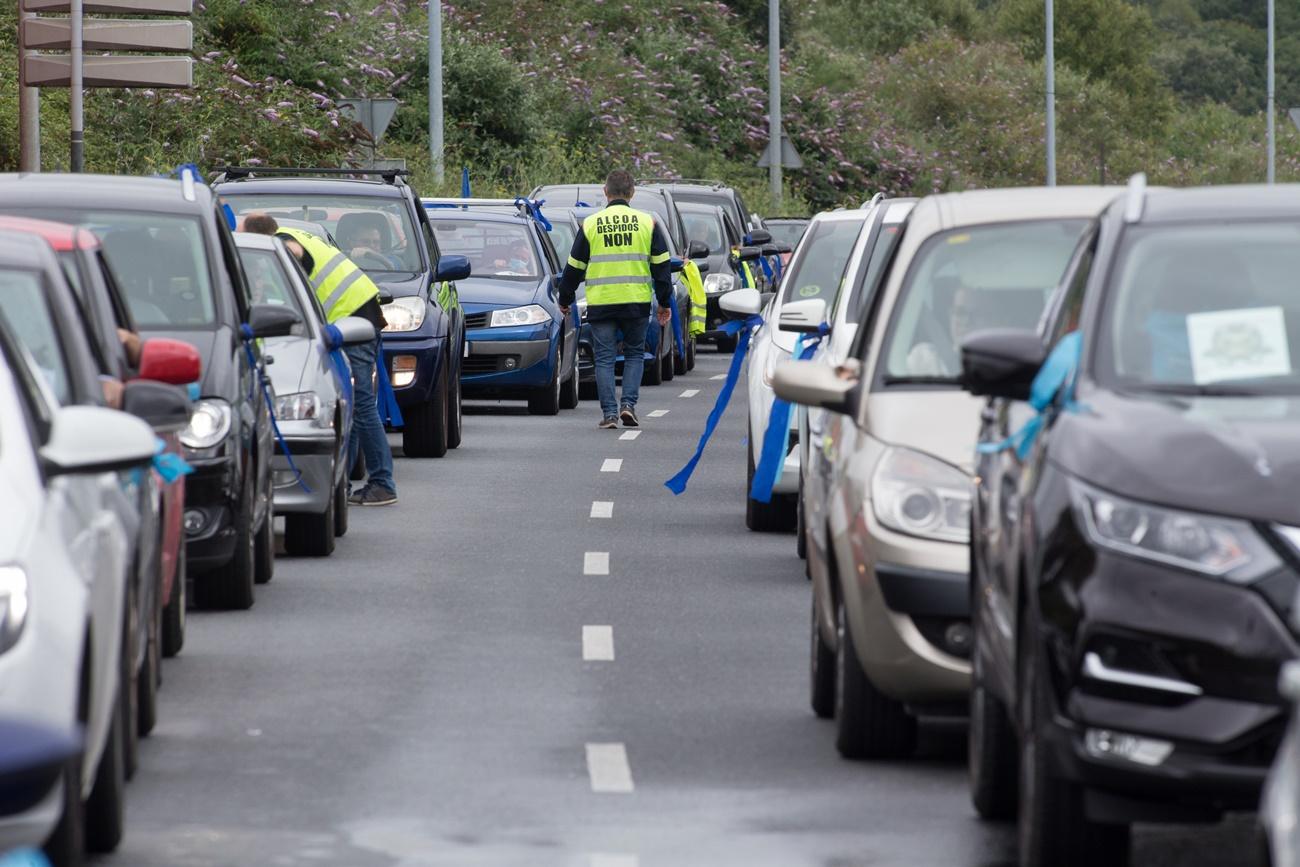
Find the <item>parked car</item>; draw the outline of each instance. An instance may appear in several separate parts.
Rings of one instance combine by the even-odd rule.
[[[764,311],[764,323],[753,333],[747,362],[748,434],[745,526],[754,531],[786,530],[795,529],[799,478],[799,415],[795,412],[789,413],[787,450],[768,503],[753,499],[750,489],[758,466],[775,397],[770,380],[778,364],[791,359],[799,335],[780,326],[786,310],[794,311],[796,322],[816,334],[841,291],[850,258],[869,215],[868,209],[824,211],[813,218],[805,240],[795,255],[779,289]]]
[[[771,235],[774,243],[787,246],[793,250],[798,244],[807,228],[810,221],[805,217],[768,217],[763,220],[764,226]],[[787,252],[781,254],[782,263],[787,264],[792,254]]]
[[[716,344],[721,351],[734,351],[736,338],[722,330],[727,318],[719,304],[720,298],[730,291],[741,288],[742,280],[739,271],[741,258],[732,252],[741,247],[742,233],[722,206],[713,204],[693,203],[679,205],[687,235],[690,257],[696,260],[704,273],[703,282],[706,294],[706,330],[698,339]],[[752,253],[747,253],[749,262],[757,259]]]
[[[202,375],[189,424],[179,435],[194,473],[186,477],[184,522],[187,568],[193,578],[197,604],[211,608],[246,609],[254,603],[254,583],[270,581],[274,566],[271,469],[272,435],[269,411],[259,385],[264,370],[257,339],[287,334],[295,319],[273,306],[253,306],[226,216],[213,192],[187,171],[182,180],[51,173],[0,176],[0,212],[25,214],[85,226],[98,236],[142,338],[165,337],[193,344],[202,358]],[[242,326],[248,325],[254,339],[244,339]]]
[[[470,259],[470,276],[460,286],[467,331],[466,356],[463,361],[462,388],[468,397],[523,398],[532,414],[549,415],[578,406],[579,394],[577,314],[566,316],[559,310],[557,283],[562,264],[541,224],[525,214],[474,208],[462,209],[431,208],[427,217],[442,250]]]
[[[1106,864],[1126,856],[1130,822],[1211,821],[1226,811],[1255,808],[1290,710],[1277,689],[1280,666],[1300,653],[1288,616],[1300,583],[1300,508],[1294,495],[1300,474],[1297,446],[1300,380],[1289,362],[1300,330],[1300,303],[1289,285],[1300,259],[1293,237],[1299,210],[1295,187],[1234,187],[1148,191],[1141,177],[1087,229],[1042,327],[969,335],[963,347],[963,380],[971,393],[995,398],[982,417],[980,441],[1015,443],[981,456],[971,520],[975,642],[970,763],[973,799],[982,816],[1018,816],[1022,865]],[[1035,436],[1016,432],[1036,412],[1022,402],[1041,368],[1035,406],[1043,408]]]
[[[132,559],[138,520],[128,506],[155,453],[155,434],[143,420],[102,406],[76,405],[72,397],[98,386],[83,338],[75,356],[64,341],[77,335],[56,332],[43,284],[63,280],[49,245],[26,234],[0,232],[0,477],[0,500],[24,505],[0,524],[0,697],[0,716],[83,733],[83,750],[66,764],[60,784],[0,818],[0,851],[22,845],[43,846],[56,865],[80,864],[83,847],[95,852],[113,851],[122,837],[128,740],[134,735],[132,669],[134,655]],[[128,383],[128,404],[140,390],[147,397],[153,383]],[[20,343],[15,334],[17,328],[31,331]],[[183,398],[172,407],[184,414]]]
[[[288,335],[266,339],[264,349],[275,361],[268,368],[274,393],[276,420],[289,455],[277,441],[273,461],[274,513],[285,516],[284,547],[289,555],[327,556],[333,552],[336,537],[345,534],[348,521],[348,445],[353,416],[351,371],[343,351],[343,345],[372,342],[376,334],[374,325],[361,317],[343,317],[331,328],[304,271],[278,238],[241,232],[234,235],[255,303],[277,305],[300,317]]]
[[[825,534],[830,552],[821,571],[810,559],[814,591],[811,641],[814,707],[834,707],[839,753],[849,758],[902,757],[912,753],[920,713],[964,714],[968,686],[970,637],[967,571],[971,477],[980,404],[959,388],[957,354],[960,338],[974,326],[1034,324],[1089,220],[1115,193],[1107,189],[1062,187],[979,191],[932,196],[916,203],[892,255],[884,284],[872,299],[847,361],[837,369],[804,361],[779,365],[773,380],[777,395],[801,404],[835,411],[823,448],[830,463]]]
[[[460,261],[443,260],[416,192],[406,183],[403,172],[341,169],[276,169],[242,167],[221,169],[214,188],[239,216],[261,211],[275,218],[317,223],[338,241],[339,246],[390,298],[384,305],[383,355],[404,423],[402,430],[403,453],[409,457],[441,457],[461,443],[462,425],[460,380],[465,347],[464,320],[455,282],[467,276]]]

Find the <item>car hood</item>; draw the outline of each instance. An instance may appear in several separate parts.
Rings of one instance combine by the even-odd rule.
[[[397,297],[420,295],[427,290],[428,284],[422,275],[409,272],[370,273],[366,274],[382,289]]]
[[[1300,526],[1300,402],[1300,397],[1194,397],[1123,394],[1093,388],[1079,394],[1077,410],[1062,414],[1053,431],[1050,458],[1066,471],[1100,487],[1132,498],[1193,510]]]
[[[518,306],[537,302],[541,284],[521,281],[510,281],[471,277],[457,282],[459,297],[467,312],[474,312],[485,309]]]
[[[220,347],[231,347],[235,339],[230,327],[220,326],[211,331],[187,330],[163,330],[141,329],[140,334],[143,339],[159,337],[172,339],[188,343],[198,351],[201,361],[200,391],[203,396],[215,396],[230,400],[234,397],[236,372],[231,368],[229,352],[216,350]]]
[[[903,389],[870,393],[867,403],[867,433],[888,444],[912,449],[926,453],[956,466],[969,474],[974,472],[974,453],[979,430],[980,411],[985,401],[958,390]]]
[[[305,371],[316,349],[313,339],[306,337],[280,337],[266,340],[264,346],[264,355],[274,360],[266,368],[276,395],[282,395],[303,391]]]

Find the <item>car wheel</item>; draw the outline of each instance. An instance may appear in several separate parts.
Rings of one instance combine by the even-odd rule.
[[[135,666],[140,614],[138,589],[131,587],[124,615],[123,632],[119,660],[119,694],[122,706],[123,769],[126,780],[133,779],[138,769],[139,757],[139,682],[141,673]]]
[[[796,498],[796,551],[799,558],[807,560],[807,541],[806,537],[807,529],[805,517],[804,490],[803,476],[801,472],[799,483],[799,489]]]
[[[812,597],[810,671],[810,702],[815,715],[820,718],[831,718],[834,714],[835,706],[836,661],[834,650],[826,646],[819,627],[817,614],[818,608],[815,592]]]
[[[157,698],[161,675],[161,650],[162,612],[161,601],[156,596],[148,616],[147,643],[143,664],[138,674],[137,693],[138,714],[137,719],[137,730],[140,737],[147,737],[155,727],[157,720]]]
[[[841,756],[850,759],[894,759],[908,757],[914,751],[917,734],[917,723],[901,703],[885,695],[875,688],[861,667],[843,603],[836,605],[837,644],[835,661],[836,681],[835,693],[836,745]]]
[[[694,369],[696,365],[696,358],[697,342],[696,338],[689,338],[687,344],[687,370],[690,371]]]
[[[427,457],[440,458],[445,456],[448,448],[447,425],[449,416],[448,395],[448,363],[444,360],[440,368],[434,396],[429,401],[414,406],[404,413],[405,421],[402,433],[404,454],[408,457]]]
[[[691,341],[689,339],[685,341],[686,345],[681,348],[681,353],[674,352],[672,356],[673,368],[675,374],[684,375],[690,368],[688,354]]]
[[[787,495],[774,494],[770,503],[762,503],[753,499],[750,495],[756,470],[752,446],[747,444],[747,474],[744,494],[746,502],[746,527],[752,531],[761,532],[788,531],[792,529],[794,522],[794,509]]]
[[[1047,752],[1040,740],[1039,720],[1047,705],[1046,686],[1031,639],[1021,638],[1018,650],[1019,687],[1022,698],[1019,753],[1018,834],[1019,864],[1023,867],[1085,867],[1102,864],[1112,867],[1122,867],[1128,862],[1129,826],[1092,822],[1086,818],[1082,786],[1057,778],[1049,764]]]
[[[462,401],[462,389],[459,374],[453,380],[453,393],[449,401],[448,411],[449,415],[448,423],[447,444],[449,449],[457,449],[462,441],[463,422]]]
[[[563,385],[561,397],[561,409],[576,409],[579,405],[581,396],[579,378],[577,367],[577,360],[575,355],[573,366],[569,377]]]
[[[73,759],[68,762],[62,774],[62,804],[58,822],[43,846],[43,853],[53,867],[79,867],[83,864],[86,845],[85,834],[85,823],[80,794],[81,788],[81,759]]]
[[[247,610],[254,605],[254,579],[256,555],[256,541],[253,526],[253,511],[251,481],[245,483],[245,505],[235,517],[236,540],[231,561],[226,567],[209,571],[199,576],[195,588],[201,607],[228,610]]]
[[[672,381],[676,373],[675,358],[676,354],[675,337],[670,330],[665,329],[666,349],[660,359],[660,363],[662,367],[662,378],[664,382]]]
[[[285,515],[285,552],[292,556],[326,557],[333,553],[335,546],[335,505],[336,497],[332,493],[325,511],[320,514],[291,513]]]
[[[275,541],[273,512],[268,502],[262,525],[255,537],[255,583],[260,584],[268,584],[272,579],[274,574],[275,556]]]
[[[992,821],[1002,821],[1015,819],[1017,804],[1017,748],[1014,730],[1004,704],[984,686],[979,634],[977,626],[975,646],[972,656],[970,715],[968,730],[968,781],[973,806],[981,818]]]
[[[724,334],[716,338],[716,346],[719,353],[734,353],[738,344],[738,340],[736,337]]]
[[[118,845],[122,837],[124,824],[125,772],[125,720],[128,714],[126,693],[119,688],[116,710],[113,714],[109,732],[97,769],[92,790],[85,803],[85,833],[86,849],[96,853],[112,852]]]
[[[171,658],[179,654],[184,645],[186,610],[188,591],[187,584],[186,545],[182,539],[180,547],[170,600],[163,610],[161,650],[164,657]]]
[[[553,372],[548,384],[532,391],[528,399],[528,409],[530,414],[552,416],[558,414],[561,404],[562,384],[560,380],[561,364],[562,359],[558,348],[554,360]]]
[[[348,508],[348,483],[346,479],[340,479],[334,491],[334,526],[333,530],[335,537],[342,537],[347,533],[349,517]]]
[[[663,381],[663,372],[662,355],[656,354],[655,358],[645,364],[642,379],[642,385],[655,386],[661,385]],[[665,337],[661,326],[657,350],[662,350]]]

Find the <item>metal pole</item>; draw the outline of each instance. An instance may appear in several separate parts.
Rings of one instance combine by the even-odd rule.
[[[39,172],[41,167],[40,128],[39,108],[40,104],[40,88],[19,86],[20,165],[20,170],[26,172]],[[20,33],[19,52],[20,64],[24,64],[26,49],[22,39],[22,21],[37,17],[33,12],[20,11]]]
[[[1054,67],[1054,9],[1053,0],[1045,0],[1045,15],[1046,21],[1045,44],[1046,90],[1046,186],[1056,186],[1056,141],[1054,93],[1055,84]]]
[[[70,0],[70,112],[71,116],[70,129],[70,171],[81,173],[84,169],[83,50],[83,0]]]
[[[1267,184],[1275,184],[1276,137],[1275,123],[1275,0],[1268,0],[1267,7]]]
[[[780,37],[780,0],[768,0],[769,26],[768,64],[769,68],[769,129],[771,156],[769,171],[770,191],[774,213],[780,213],[782,193],[782,172],[783,142],[781,136],[782,121],[781,116]]]
[[[429,29],[428,50],[429,80],[429,127],[431,162],[436,182],[440,184],[444,181],[444,128],[443,105],[442,14],[441,0],[428,0]]]

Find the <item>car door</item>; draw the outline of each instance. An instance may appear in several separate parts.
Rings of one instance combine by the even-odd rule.
[[[554,302],[557,298],[556,279],[562,271],[562,264],[549,235],[539,223],[532,221],[533,229],[538,244],[543,253],[545,290]],[[577,364],[577,337],[578,315],[575,309],[570,316],[564,317],[562,324],[562,342],[566,356],[562,364],[562,376],[567,376]]]

